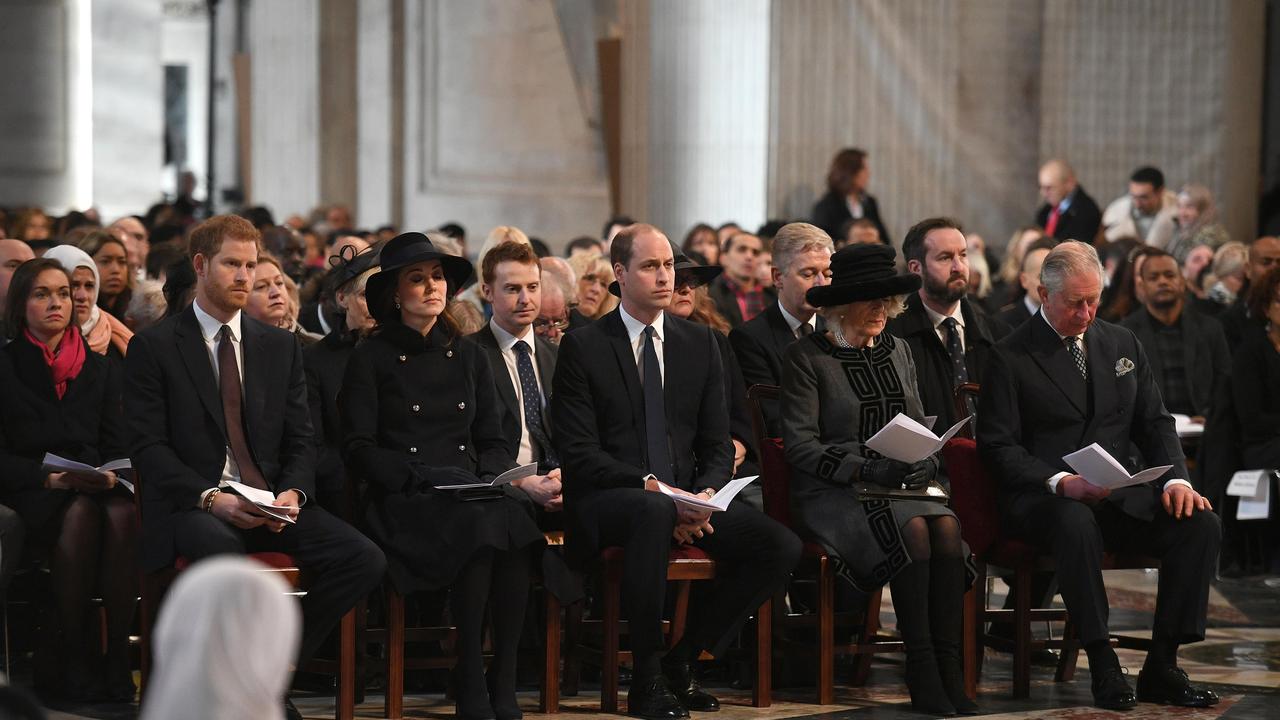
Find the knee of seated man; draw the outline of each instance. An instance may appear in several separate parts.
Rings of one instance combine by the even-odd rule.
[[[1101,533],[1093,508],[1081,502],[1067,501],[1058,504],[1051,522],[1045,523],[1042,527],[1049,535],[1050,541],[1056,546],[1062,544],[1073,547],[1086,543],[1101,541]]]
[[[1219,544],[1222,537],[1223,531],[1221,518],[1214,511],[1196,511],[1191,516],[1175,521],[1183,527],[1183,532],[1194,534],[1199,542],[1204,543],[1208,542]]]
[[[642,526],[651,525],[665,530],[665,534],[670,534],[675,528],[678,513],[675,502],[669,497],[661,493],[653,492],[642,492],[639,497],[637,505],[639,515],[637,519]]]

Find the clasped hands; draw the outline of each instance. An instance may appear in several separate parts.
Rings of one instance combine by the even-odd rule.
[[[273,532],[278,533],[282,531],[286,523],[265,515],[251,502],[240,496],[230,492],[219,492],[214,498],[209,510],[214,516],[240,529],[251,529],[262,526]],[[277,496],[274,506],[288,509],[289,514],[296,519],[298,515],[300,498],[295,490],[286,490]]]
[[[63,472],[51,473],[46,476],[44,486],[49,489],[63,489],[89,493],[101,492],[114,488],[118,482],[118,477],[114,471],[105,471],[100,474],[79,474],[71,472]]]
[[[939,462],[931,456],[915,463],[906,463],[888,458],[880,458],[868,460],[861,465],[859,480],[891,489],[916,490],[923,489],[936,478]]]
[[[1162,493],[1162,505],[1167,513],[1177,519],[1189,517],[1196,511],[1212,511],[1212,506],[1208,499],[1202,496],[1190,486],[1180,483],[1175,483],[1167,486]],[[1099,487],[1090,483],[1080,475],[1065,475],[1058,481],[1057,490],[1060,495],[1091,505],[1098,503],[1110,495],[1110,489]]]
[[[533,502],[547,511],[559,511],[563,509],[563,503],[561,471],[558,467],[543,475],[535,475],[519,479],[511,483],[526,493]]]
[[[688,544],[709,534],[714,533],[714,528],[710,522],[711,512],[677,504],[676,508],[678,513],[676,526],[673,532],[673,537],[679,545]],[[666,485],[667,490],[674,494],[698,498],[704,500],[708,500],[712,497],[705,491],[696,494],[674,487]],[[645,480],[645,490],[653,492],[661,492],[659,487],[665,485],[656,479],[650,478]]]

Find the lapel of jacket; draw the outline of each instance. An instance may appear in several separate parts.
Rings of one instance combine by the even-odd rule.
[[[680,326],[678,319],[668,313],[664,319],[663,358],[663,368],[664,410],[669,436],[672,432],[678,419],[676,412],[679,394],[692,386],[685,381],[688,363],[684,362],[673,362],[678,358],[684,358],[683,354],[692,350],[686,336],[685,328]],[[672,457],[673,466],[678,463],[678,458]]]
[[[478,341],[490,363],[498,393],[508,411],[518,418],[523,416],[522,408],[518,407],[514,391],[503,355],[498,346],[496,337],[493,333],[490,325],[486,324],[477,335]]]
[[[209,413],[214,419],[226,438],[226,427],[218,384],[214,375],[208,349],[206,345],[193,309],[189,306],[182,314],[175,326],[175,339],[179,353],[189,373],[198,395]]]
[[[1159,321],[1155,320],[1146,309],[1141,308],[1137,331],[1135,333],[1144,347],[1153,351],[1148,353],[1148,360],[1154,377],[1159,378],[1163,377],[1163,360],[1159,352],[1155,351],[1157,347],[1157,325]],[[1184,348],[1188,347],[1188,337],[1184,336]],[[1186,328],[1185,322],[1183,326],[1185,334]]]
[[[537,349],[536,354],[536,362],[544,403],[550,404],[552,393],[552,380],[554,376],[556,364],[556,347],[541,337],[535,336],[534,341]],[[547,416],[544,412],[544,421]]]
[[[1083,418],[1087,413],[1087,393],[1086,384],[1081,377],[1073,359],[1061,339],[1042,317],[1033,316],[1031,320],[1030,335],[1028,341],[1029,354],[1046,375],[1049,380],[1079,412]]]
[[[267,381],[267,369],[265,363],[269,360],[263,346],[266,330],[258,322],[242,314],[241,325],[242,369],[244,399],[243,404],[247,439],[252,449],[256,429],[262,426],[260,422],[265,415],[265,389]]]
[[[782,358],[790,344],[796,339],[785,319],[777,303],[776,302],[769,305],[765,310],[766,320],[778,359]]]
[[[1096,323],[1085,333],[1086,359],[1089,370],[1093,412],[1089,418],[1085,434],[1086,439],[1093,437],[1100,418],[1109,417],[1118,397],[1116,364],[1119,359],[1118,350],[1112,334]]]
[[[1201,321],[1185,300],[1181,316],[1181,325],[1184,374],[1187,386],[1187,393],[1195,411],[1203,411],[1196,402],[1197,398],[1196,388],[1199,380],[1199,369],[1210,367],[1210,363],[1200,361],[1200,357],[1208,348],[1207,343],[1201,342]],[[1148,353],[1149,362],[1152,353]],[[1156,375],[1157,381],[1162,377]],[[1156,367],[1152,364],[1154,373]],[[1212,385],[1211,378],[1208,383]]]
[[[639,434],[643,436],[644,425],[643,412],[644,405],[636,359],[624,324],[620,318],[620,306],[605,316],[602,328],[612,350],[632,408],[632,425],[638,429]]]

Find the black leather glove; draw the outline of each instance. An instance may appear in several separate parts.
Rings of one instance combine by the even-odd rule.
[[[930,456],[909,466],[908,472],[904,475],[903,480],[909,490],[917,490],[925,488],[935,479],[938,468],[938,462],[934,457]]]
[[[480,479],[473,473],[458,467],[448,466],[431,466],[421,463],[413,463],[411,467],[413,475],[413,483],[414,489],[420,492],[429,487],[478,483]]]
[[[865,461],[861,468],[859,477],[860,481],[892,489],[900,489],[904,483],[904,478],[913,466],[899,461],[887,458],[879,458]]]

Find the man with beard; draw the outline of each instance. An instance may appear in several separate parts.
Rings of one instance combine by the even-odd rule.
[[[924,219],[909,230],[903,244],[903,252],[909,271],[923,277],[921,290],[906,299],[906,310],[890,321],[887,330],[908,343],[917,369],[917,378],[925,413],[939,417],[934,427],[942,431],[960,419],[956,414],[953,400],[955,386],[968,382],[981,383],[990,347],[1008,330],[967,298],[970,273],[963,230],[958,222],[947,217]]]
[[[1174,257],[1161,251],[1148,256],[1142,266],[1142,279],[1146,290],[1144,307],[1125,319],[1121,324],[1135,333],[1146,351],[1153,375],[1166,408],[1171,413],[1189,415],[1201,423],[1208,416],[1210,403],[1221,389],[1230,371],[1231,358],[1224,332],[1219,322],[1188,307],[1183,276]]]

